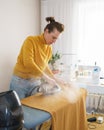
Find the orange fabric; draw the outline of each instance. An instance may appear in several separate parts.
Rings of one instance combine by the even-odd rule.
[[[52,130],[87,130],[86,112],[85,102],[86,96],[86,90],[84,89],[76,90],[75,88],[69,87],[65,87],[63,88],[62,88],[61,92],[57,93],[57,94],[45,96],[43,95],[35,95],[22,99],[22,104],[23,104],[30,107],[40,109],[49,112],[52,116]]]

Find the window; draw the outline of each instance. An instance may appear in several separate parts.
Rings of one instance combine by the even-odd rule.
[[[86,2],[79,2],[78,7],[79,5],[79,14],[78,12],[79,18],[77,19],[79,24],[78,25],[79,32],[78,45],[78,60],[79,58],[82,62],[82,64],[90,65],[94,65],[95,62],[104,69],[104,50],[103,46],[104,42],[104,1],[102,0],[90,0],[92,1],[87,0]]]
[[[104,68],[104,47],[103,49],[104,40],[104,0],[56,0],[41,0],[41,7],[42,27],[44,27],[45,23],[43,22],[46,16],[54,16],[58,21],[62,22],[65,26],[65,30],[59,40],[57,40],[57,43],[53,45],[53,52],[59,51],[60,53],[64,54],[63,59],[63,63],[72,64],[77,63],[75,63],[77,59],[82,61],[82,64],[87,65],[94,65],[96,61],[96,64],[103,68]]]

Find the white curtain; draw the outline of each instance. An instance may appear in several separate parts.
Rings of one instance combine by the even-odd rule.
[[[60,52],[64,54],[63,59],[62,59],[64,63],[71,64],[76,63],[76,60],[79,60],[83,62],[80,64],[89,65],[94,65],[95,62],[97,62],[97,65],[102,66],[100,67],[104,68],[104,59],[103,48],[104,40],[103,36],[104,32],[104,0],[41,0],[41,29],[43,32],[43,28],[46,24],[45,19],[45,17],[50,16],[54,16],[57,21],[62,22],[65,26],[65,30],[64,32],[57,42],[53,47],[53,52],[59,51]]]
[[[42,32],[44,28],[47,23],[45,21],[45,17],[50,16],[54,16],[56,20],[57,21],[63,23],[65,26],[65,30],[62,35],[61,35],[57,41],[53,46],[53,53],[57,52],[57,51],[63,54],[62,58],[62,62],[68,64],[68,65],[72,64],[76,62],[77,54],[77,47],[78,49],[76,42],[77,44],[77,40],[78,36],[77,30],[76,28],[78,27],[77,24],[76,20],[75,20],[78,15],[77,14],[77,8],[74,3],[75,3],[75,0],[41,0],[41,30]],[[76,8],[76,11],[74,11],[74,8]],[[75,35],[75,36],[73,35],[74,33]],[[74,12],[74,16],[73,14]]]
[[[82,64],[93,65],[94,65],[95,62],[97,62],[97,65],[102,66],[100,67],[104,68],[104,55],[103,50],[104,38],[103,34],[104,36],[104,0],[79,0],[78,9],[79,7],[79,22],[78,27],[79,25],[79,29],[78,50],[78,56],[79,58],[82,62]]]

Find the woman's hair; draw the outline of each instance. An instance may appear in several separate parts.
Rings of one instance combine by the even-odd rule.
[[[55,21],[54,17],[46,17],[46,20],[48,23],[44,29],[44,32],[47,28],[49,31],[49,33],[53,31],[55,29],[56,29],[61,33],[63,30],[64,32],[64,25],[56,21]]]

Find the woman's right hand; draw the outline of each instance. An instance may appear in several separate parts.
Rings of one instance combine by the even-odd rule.
[[[56,81],[48,76],[49,75],[44,74],[43,77],[44,80],[45,78],[45,81],[53,86],[57,85]]]

